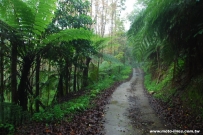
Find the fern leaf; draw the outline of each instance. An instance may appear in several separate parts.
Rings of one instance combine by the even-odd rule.
[[[0,4],[0,13],[1,21],[2,21],[15,28],[19,31],[19,34],[23,33],[25,35],[30,36],[41,35],[43,31],[44,32],[48,25],[52,20],[52,19],[54,16],[54,12],[56,8],[56,0],[27,0],[26,2],[21,0],[2,0]]]
[[[98,56],[102,56],[103,59],[107,61],[111,62],[117,65],[123,65],[123,63],[119,61],[119,60],[112,55],[104,53],[103,54],[99,53]]]
[[[82,29],[69,29],[61,31],[62,32],[52,34],[46,37],[47,38],[42,41],[42,42],[44,45],[55,42],[67,41],[67,42],[72,40],[79,39],[85,39],[90,40],[92,33],[91,31],[87,30],[85,30],[81,28]]]

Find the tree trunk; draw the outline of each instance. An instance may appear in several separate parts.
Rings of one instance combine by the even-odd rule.
[[[81,70],[78,70],[77,73],[77,79],[76,77],[77,80],[76,82],[77,84],[76,83],[77,91],[81,90],[80,89],[80,84],[81,80],[80,73]]]
[[[74,74],[73,87],[73,91],[76,92],[77,90],[76,86],[77,88],[77,68],[75,63],[74,68]]]
[[[47,107],[49,105],[50,95],[50,83],[46,84],[48,85],[47,94],[48,92],[47,99],[47,105],[46,103]],[[48,73],[50,73],[51,69],[51,66],[49,61],[48,66]],[[48,76],[48,81],[49,79],[49,75]]]
[[[36,103],[35,101],[36,112],[39,112],[39,100],[38,99],[40,91],[39,84],[39,80],[40,66],[40,58],[38,55],[36,58],[36,79],[35,77],[36,81],[36,93],[35,97],[37,98]]]
[[[63,91],[63,77],[62,73],[60,73],[59,78],[58,86],[57,93],[57,99],[59,99],[63,97],[64,96]]]
[[[4,64],[3,66],[4,62],[4,58],[3,47],[2,48],[3,44],[3,39],[1,39],[0,46],[0,111],[1,109],[0,117],[0,121],[3,121],[4,119],[4,108],[3,104],[4,98]]]
[[[25,111],[27,110],[27,106],[28,102],[27,95],[26,84],[28,83],[25,83],[29,80],[27,79],[29,74],[29,73],[33,60],[34,59],[28,56],[25,56],[23,60],[24,64],[23,62],[23,67],[21,76],[20,81],[18,88],[18,95],[19,97],[18,98],[20,103],[20,107],[21,105],[24,112]]]
[[[88,76],[89,64],[91,60],[91,58],[90,57],[86,57],[86,63],[85,64],[86,66],[83,71],[83,86],[84,88],[88,86]]]
[[[0,102],[3,102],[4,100],[4,51],[2,45],[3,47],[3,41],[2,40],[4,39],[2,39],[0,45],[1,45],[0,48],[1,49],[0,52]]]
[[[97,67],[97,74],[96,72],[97,76],[97,82],[99,82],[99,71],[100,65],[99,60],[98,58]]]
[[[69,84],[68,87],[68,91],[71,92],[72,91],[71,86],[71,82],[72,80],[71,75],[72,71],[72,67],[70,66],[68,70],[69,70],[68,80]]]
[[[70,65],[69,60],[66,60],[65,73],[65,84],[66,90],[66,94],[68,94],[70,90],[69,88],[70,80],[71,76],[70,78],[71,74],[70,69],[69,70]]]
[[[93,11],[92,13],[93,9],[93,0],[91,0],[91,1],[90,14],[91,18],[93,18]]]
[[[12,103],[13,103],[17,104],[18,102],[18,97],[19,99],[17,92],[17,77],[16,79],[17,73],[17,47],[16,43],[14,43],[12,44],[11,53],[11,83],[12,99]]]
[[[99,1],[97,0],[95,2],[95,12],[94,10],[95,14],[94,21],[97,22],[98,21],[98,17],[99,7]],[[94,27],[96,35],[98,34],[98,27],[99,26],[95,25],[95,29]]]

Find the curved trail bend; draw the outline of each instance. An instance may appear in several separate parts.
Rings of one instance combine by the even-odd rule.
[[[112,97],[109,103],[106,107],[106,110],[104,118],[105,122],[104,124],[105,134],[108,135],[148,135],[150,130],[165,130],[167,129],[156,114],[155,112],[150,105],[147,97],[144,92],[143,83],[143,72],[139,69],[133,69],[133,75],[130,81],[121,84],[115,91],[112,95]]]

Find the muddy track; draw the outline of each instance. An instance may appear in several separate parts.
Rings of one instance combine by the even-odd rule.
[[[104,131],[106,135],[146,135],[150,134],[150,130],[164,130],[168,129],[157,115],[150,105],[147,97],[144,91],[143,82],[143,72],[139,69],[134,69],[133,74],[133,75],[130,81],[124,83],[119,86],[112,95],[112,97],[107,106],[106,105],[104,120],[105,120],[104,127]]]

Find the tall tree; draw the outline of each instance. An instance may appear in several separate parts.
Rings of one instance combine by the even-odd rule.
[[[47,50],[51,43],[54,43],[64,41],[68,42],[68,41],[80,38],[85,39],[89,39],[91,32],[80,29],[66,30],[55,33],[48,35],[42,36],[42,34],[51,22],[54,15],[53,13],[56,9],[56,0],[48,1],[43,0],[33,1],[26,1],[26,2],[18,0],[19,1],[13,0],[9,1],[3,0],[0,5],[0,11],[1,21],[13,29],[8,32],[15,31],[15,33],[12,33],[12,39],[10,39],[12,47],[12,54],[13,60],[12,64],[13,82],[13,92],[12,94],[15,98],[13,102],[16,102],[16,94],[14,88],[16,84],[16,79],[13,77],[16,77],[16,72],[17,66],[16,64],[18,56],[22,61],[22,65],[18,63],[21,70],[20,81],[18,85],[18,100],[20,105],[22,106],[23,110],[27,110],[28,99],[28,95],[29,91],[27,84],[29,84],[28,76],[29,76],[31,68],[35,59],[38,54],[43,53]],[[81,31],[83,34],[82,36]]]
[[[4,47],[3,39],[4,41],[2,34],[0,37],[1,37],[0,42],[0,102],[3,102],[4,100],[4,50],[3,45]],[[3,33],[2,29],[0,29],[1,32]]]

